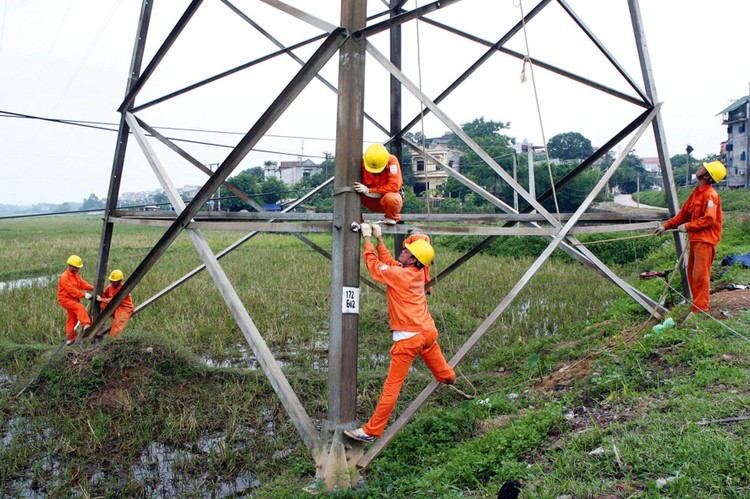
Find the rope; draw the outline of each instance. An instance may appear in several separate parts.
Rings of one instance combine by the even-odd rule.
[[[657,235],[649,232],[649,234],[645,234],[623,237],[619,238],[615,238],[600,240],[585,242],[581,242],[580,245],[586,246],[590,245],[606,243],[618,241],[622,241],[641,238],[650,237]],[[670,229],[664,232],[673,232],[677,229]]]
[[[63,341],[39,370],[35,376],[22,388],[16,396],[19,397],[38,379],[43,372],[58,355],[61,351],[67,344],[67,338],[63,340]]]
[[[702,313],[714,321],[740,338],[749,343],[750,343],[750,339],[736,331],[714,317],[706,311],[698,308],[698,312]],[[682,293],[673,287],[672,287],[670,283],[661,278],[662,281],[666,283],[668,288],[672,289],[676,293],[692,306],[695,306],[693,302],[689,299],[685,297]]]
[[[420,123],[422,138],[421,144],[424,155],[424,171],[423,171],[425,190],[425,201],[428,227],[431,225],[431,219],[430,192],[427,173],[426,138],[424,124],[424,104],[420,103]],[[447,333],[448,329],[444,315],[440,292],[436,282],[433,288],[435,301],[443,330],[448,343],[452,351],[456,350],[451,337]],[[418,72],[418,86],[422,91],[421,44],[419,26],[420,22],[419,18],[416,23],[417,62]],[[447,385],[453,390],[460,394],[467,399],[472,399],[476,397],[477,391],[474,386],[457,366],[453,369],[464,379],[474,391],[474,395],[470,395],[459,389],[453,384]],[[419,8],[419,2],[415,0],[415,8]],[[432,266],[436,271],[438,270],[433,260]],[[428,235],[432,242],[432,237]]]
[[[518,7],[520,8],[524,39],[526,49],[521,76],[521,81],[523,84],[526,80],[525,67],[528,62],[530,71],[540,129],[544,146],[545,155],[550,182],[558,220],[561,221],[560,212],[556,191],[547,144],[544,128],[539,97],[534,74],[533,65],[531,62],[524,11],[523,9],[522,0],[518,0]],[[529,154],[533,155],[533,149],[529,148]]]

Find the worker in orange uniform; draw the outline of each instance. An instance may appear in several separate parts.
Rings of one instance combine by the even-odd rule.
[[[400,219],[400,212],[403,206],[403,196],[402,191],[403,181],[400,164],[396,156],[390,154],[382,144],[372,144],[366,150],[362,160],[362,183],[356,181],[353,186],[355,191],[361,195],[361,204],[369,210],[375,212],[384,213],[384,224],[396,224]]]
[[[134,306],[131,299],[131,295],[129,293],[121,304],[115,310],[113,316],[113,321],[110,330],[110,338],[115,339],[120,335],[134,310]],[[109,274],[110,285],[105,288],[101,296],[97,295],[96,299],[100,304],[100,309],[103,310],[110,302],[122,285],[123,275],[122,270],[116,269]]]
[[[69,345],[75,342],[77,333],[76,326],[80,323],[84,332],[91,326],[91,320],[85,308],[80,302],[81,298],[91,299],[92,295],[88,292],[94,290],[93,286],[89,283],[81,278],[79,271],[83,266],[83,262],[80,256],[76,255],[71,255],[67,261],[67,268],[62,274],[59,279],[57,300],[67,312],[66,333],[66,344]]]
[[[719,160],[703,164],[696,173],[697,185],[678,213],[656,229],[655,234],[660,235],[669,229],[677,228],[680,232],[687,233],[690,246],[688,262],[688,279],[693,301],[693,305],[691,311],[686,319],[691,317],[694,311],[709,311],[709,300],[711,269],[717,246],[721,238],[723,225],[721,199],[712,185],[719,182],[726,177],[726,168]]]
[[[382,435],[394,408],[406,376],[415,358],[420,355],[438,382],[452,384],[456,378],[454,370],[446,361],[437,342],[438,333],[433,319],[428,310],[425,293],[423,268],[431,265],[435,251],[426,238],[415,238],[402,252],[395,261],[383,242],[380,227],[376,225],[362,224],[360,229],[364,238],[364,259],[372,278],[385,284],[391,333],[394,341],[390,351],[391,361],[388,374],[378,403],[374,413],[366,425],[356,429],[345,430],[345,434],[356,440],[370,442]],[[377,252],[370,239],[373,234],[377,239]]]

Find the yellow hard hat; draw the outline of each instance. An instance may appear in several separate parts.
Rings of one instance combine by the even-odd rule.
[[[716,184],[726,177],[726,168],[721,161],[712,161],[714,162],[704,163],[703,165],[708,173]]]
[[[381,144],[372,144],[366,149],[363,160],[365,168],[368,172],[376,174],[382,172],[385,168],[389,159],[389,153],[385,147]]]
[[[82,268],[83,266],[83,262],[80,256],[76,255],[71,255],[67,260],[67,264],[78,268]]]
[[[111,281],[122,281],[123,279],[123,274],[121,270],[117,269],[114,269],[110,274],[108,279]]]
[[[418,239],[408,244],[405,244],[406,249],[408,249],[417,260],[425,266],[429,266],[434,258],[434,249],[430,243],[423,239]]]

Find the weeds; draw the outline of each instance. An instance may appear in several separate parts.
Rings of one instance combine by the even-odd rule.
[[[460,366],[459,383],[476,389],[477,398],[468,402],[443,388],[369,467],[362,489],[330,493],[336,497],[493,497],[503,482],[521,477],[528,482],[522,497],[601,496],[743,497],[750,494],[749,422],[699,426],[696,421],[748,413],[749,345],[711,321],[643,337],[644,312],[615,287],[587,269],[562,259],[545,265]],[[264,375],[259,370],[210,368],[200,358],[212,358],[217,365],[239,365],[252,355],[208,276],[200,274],[132,319],[121,339],[98,346],[66,348],[28,395],[16,400],[11,397],[45,361],[62,336],[64,313],[55,300],[55,284],[5,291],[0,302],[0,374],[13,381],[0,384],[0,478],[4,495],[220,496],[305,497],[302,488],[313,481],[315,468]],[[289,236],[262,235],[220,261],[313,421],[326,418],[329,263]],[[429,300],[446,356],[451,357],[517,281],[534,259],[479,255],[438,285]],[[93,216],[12,222],[12,245],[0,247],[0,276],[7,278],[58,275],[70,252],[85,258],[84,277],[91,281],[100,221]],[[359,338],[358,409],[363,419],[373,410],[382,384],[390,345],[384,297],[363,287]],[[181,236],[133,293],[137,304],[199,265],[190,241]],[[111,262],[128,274],[161,234],[157,230],[119,226]],[[400,413],[431,379],[419,361],[404,387],[395,413]],[[674,256],[660,247],[639,264],[661,270],[674,267]],[[721,255],[742,249],[747,240],[729,222]],[[461,255],[437,239],[439,264],[445,267]],[[663,294],[663,282],[630,280],[654,299]],[[236,233],[209,233],[210,244],[216,251],[236,240]],[[574,365],[581,375],[558,385],[546,381]],[[748,272],[733,268],[719,278],[750,281]],[[314,235],[316,243],[329,248],[330,236]],[[11,269],[10,247],[21,255]],[[743,328],[741,321],[731,319],[732,327]]]

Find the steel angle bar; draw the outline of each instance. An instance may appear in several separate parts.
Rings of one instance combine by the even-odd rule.
[[[538,4],[520,21],[504,35],[467,69],[450,85],[440,94],[435,98],[434,103],[438,104],[447,97],[466,80],[493,55],[497,52],[497,49],[506,43],[517,33],[523,28],[524,23],[528,23],[532,19],[546,7],[552,0],[543,0]],[[429,108],[425,108],[410,121],[406,126],[402,127],[401,131],[397,136],[401,136],[407,131],[411,129],[416,123],[430,112]]]
[[[362,29],[353,32],[352,37],[357,40],[369,37],[393,27],[401,25],[407,22],[421,17],[429,13],[449,6],[461,0],[439,0],[394,16],[388,19]]]
[[[614,57],[604,46],[587,26],[568,4],[565,0],[557,0],[561,6],[586,35],[595,45],[628,83],[638,94],[643,100],[651,105],[655,104],[644,92],[640,87],[630,76],[627,72]]]
[[[316,52],[307,63],[285,88],[270,107],[239,143],[185,209],[175,220],[132,273],[129,279],[124,282],[120,293],[110,302],[110,306],[117,307],[140,281],[177,237],[187,223],[200,209],[210,196],[249,152],[256,143],[282,114],[317,72],[338,49],[347,37],[345,29],[337,29]],[[101,316],[92,322],[92,328],[100,328],[104,320]]]
[[[437,107],[430,99],[399,70],[384,57],[372,44],[367,42],[367,51],[387,70],[393,75],[421,102],[430,109],[435,116],[439,119],[505,181],[529,203],[550,222],[554,224],[555,220],[549,212],[539,203],[488,154],[457,124]]]
[[[301,10],[277,0],[259,0],[283,12],[299,19],[326,32],[331,33],[338,27]]]
[[[495,50],[518,59],[523,60],[527,59],[534,65],[564,77],[608,94],[625,101],[643,107],[650,107],[650,103],[644,101],[584,77],[532,57],[527,57],[523,54],[504,47],[499,45]],[[425,17],[421,21],[472,41],[476,43],[490,47],[496,47],[492,42],[462,31],[452,27]]]
[[[203,0],[192,0],[181,17],[160,47],[146,68],[133,85],[118,109],[118,112],[122,112],[129,108],[140,91],[169,50],[182,31],[200,6]]]
[[[94,296],[100,294],[104,287],[104,281],[108,265],[114,226],[109,220],[109,215],[117,209],[117,205],[129,136],[129,129],[123,114],[120,115],[118,134],[110,176],[107,199],[104,212],[103,223],[98,251],[96,278],[94,285]],[[138,25],[125,93],[129,93],[139,74],[140,74],[153,4],[151,0],[143,0]],[[91,319],[96,319],[100,311],[95,301],[90,308]]]
[[[488,191],[468,178],[430,154],[415,143],[405,138],[401,138],[402,142],[407,144],[412,149],[418,152],[431,160],[444,171],[459,181],[471,190],[495,206],[503,210],[507,213],[515,213],[514,208],[504,202]]]
[[[556,233],[550,243],[500,303],[453,356],[448,363],[454,368],[476,344],[524,288],[558,246],[562,243],[564,239],[615,172],[650,123],[658,110],[658,107],[653,110],[647,123],[641,126],[629,143],[617,159],[607,170],[589,194],[570,219]],[[383,449],[426,401],[431,394],[437,388],[438,384],[434,379],[405,410],[368,451],[356,465],[366,467]]]
[[[316,452],[320,445],[318,432],[275,359],[240,299],[223,269],[216,258],[201,231],[188,228],[188,234],[229,310],[253,351],[260,365],[270,382],[308,449],[312,452]],[[126,119],[136,139],[170,201],[178,213],[185,210],[185,204],[148,141],[144,133],[132,115],[128,113]],[[121,289],[117,294],[123,294]]]
[[[654,108],[649,108],[643,112],[635,119],[603,145],[596,151],[595,151],[579,165],[569,172],[561,179],[555,183],[555,190],[559,190],[592,165],[614,147],[634,131],[646,121]],[[538,202],[542,202],[552,196],[553,192],[552,187],[537,197]],[[532,210],[532,206],[528,205],[523,209],[519,210],[521,212],[528,212]]]
[[[659,112],[653,123],[653,129],[657,151],[660,161],[661,170],[668,208],[671,216],[675,215],[680,208],[675,187],[674,177],[661,115]],[[648,48],[645,37],[639,4],[637,0],[628,0],[630,15],[638,52],[640,65],[647,92],[652,101],[658,102]],[[684,260],[679,267],[683,285],[683,293],[688,299],[692,296],[689,287],[689,282]],[[683,254],[686,242],[683,234],[676,231],[673,235],[676,253]]]
[[[208,168],[202,163],[174,143],[169,139],[137,117],[136,120],[139,126],[184,159],[210,177],[214,172]],[[263,207],[258,203],[248,196],[240,189],[225,180],[221,185],[235,194],[243,201],[251,206],[258,211],[264,211]]]
[[[562,243],[562,250],[577,260],[595,270],[602,276],[607,278],[620,287],[640,304],[650,312],[659,306],[651,298],[637,290],[621,279],[613,272],[591,252],[584,248],[577,246],[577,241],[573,240],[575,247]],[[430,286],[447,276],[493,242],[497,235],[491,235],[457,260],[443,271],[433,277],[426,287]],[[414,147],[412,142],[404,140],[407,144],[424,154],[428,154],[419,147]],[[446,167],[435,158],[431,158],[439,167]],[[648,116],[647,112],[639,122],[645,121]],[[482,192],[476,191],[481,195],[486,198]],[[516,213],[511,207],[509,212]],[[514,225],[509,222],[506,226]],[[462,182],[462,178],[456,177]],[[644,301],[648,306],[643,305]],[[467,184],[469,188],[473,186]]]
[[[174,144],[168,139],[136,117],[138,124],[167,146],[189,162],[211,177],[213,173],[210,169],[206,168],[202,163]],[[222,185],[232,192],[259,212],[267,211],[259,204],[251,198],[246,195],[242,190],[225,181]],[[305,244],[330,259],[330,255],[321,247],[301,234],[295,232],[294,236],[299,239]]]
[[[205,269],[205,264],[202,264],[160,291],[137,306],[134,311],[134,315],[146,308],[153,303],[173,290],[180,286]],[[220,252],[215,255],[217,260],[221,259],[260,233],[256,231],[247,234]],[[333,176],[310,192],[287,207],[284,211],[292,210],[307,199],[325,187],[333,181]],[[324,250],[312,248],[330,259],[330,254]],[[381,292],[383,291],[373,283],[371,287]]]
[[[270,41],[278,47],[280,48],[284,48],[283,44],[267,31],[245,14],[228,0],[221,0],[225,5],[262,34]],[[331,83],[318,73],[315,78],[322,83],[328,88],[335,93],[338,94],[338,90],[336,86]],[[367,120],[385,134],[389,135],[388,130],[377,122],[371,115],[365,113],[364,116]],[[288,55],[301,65],[304,65],[304,61],[300,58],[290,51],[285,51]]]
[[[185,87],[148,102],[132,108],[130,111],[134,113],[148,108],[201,87],[207,84],[211,83],[277,57],[296,49],[303,47],[320,40],[326,37],[326,34],[321,34],[307,40],[300,42],[289,47],[276,51],[264,56],[220,73]]]

